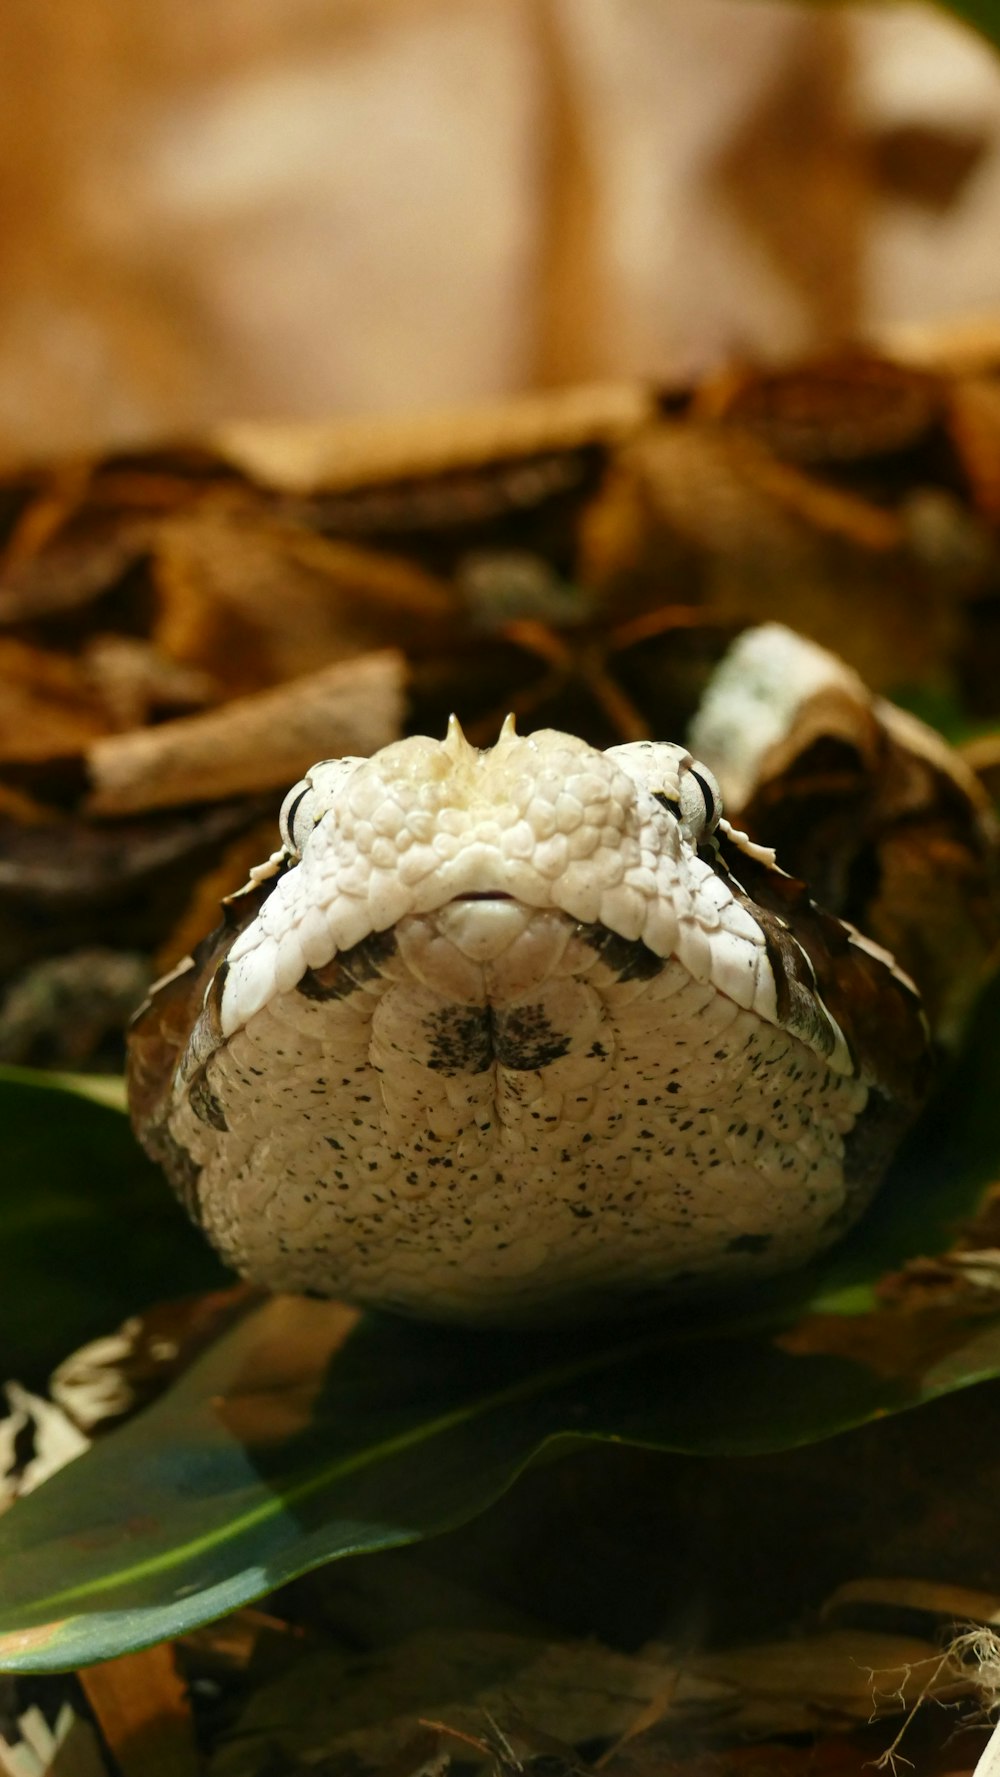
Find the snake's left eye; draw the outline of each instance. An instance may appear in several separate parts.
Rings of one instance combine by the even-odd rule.
[[[690,765],[681,775],[680,790],[681,818],[695,839],[709,836],[715,829],[722,814],[723,805],[719,787],[712,773],[703,764]]]
[[[288,793],[283,801],[279,815],[279,829],[283,845],[288,853],[299,857],[305,838],[315,825],[313,785],[308,778],[296,784]]]
[[[722,800],[718,785],[711,771],[699,761],[694,761],[685,748],[674,743],[643,741],[624,744],[608,749],[606,755],[677,819],[688,841],[696,846],[710,839],[722,814]]]

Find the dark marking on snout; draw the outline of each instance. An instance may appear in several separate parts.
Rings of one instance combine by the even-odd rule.
[[[421,1024],[430,1048],[426,1064],[432,1070],[450,1075],[483,1073],[495,1064],[517,1072],[537,1071],[566,1054],[571,1046],[571,1037],[554,1030],[542,1005],[532,1004],[505,1009],[452,1005],[426,1017]]]
[[[652,979],[664,970],[668,959],[659,957],[640,940],[622,938],[601,923],[580,927],[580,938],[597,952],[620,981]]]
[[[453,1005],[431,1015],[422,1022],[427,1034],[430,1052],[426,1064],[431,1070],[451,1075],[462,1073],[478,1074],[486,1071],[493,1063],[494,1055],[489,1011],[484,1007]]]
[[[392,930],[380,933],[373,933],[353,947],[338,954],[326,965],[319,969],[307,969],[297,985],[296,991],[313,1001],[333,1001],[346,999],[364,985],[381,976],[384,963],[396,952],[396,940]]]
[[[507,1011],[494,1011],[492,1015],[493,1050],[497,1061],[501,1066],[518,1071],[533,1071],[543,1068],[566,1054],[571,1046],[571,1036],[554,1031],[542,1004],[517,1006]]]

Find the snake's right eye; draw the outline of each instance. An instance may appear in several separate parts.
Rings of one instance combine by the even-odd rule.
[[[287,852],[295,856],[300,856],[305,837],[315,824],[313,812],[313,786],[308,778],[301,781],[290,790],[283,801],[279,815],[279,829],[282,842]]]

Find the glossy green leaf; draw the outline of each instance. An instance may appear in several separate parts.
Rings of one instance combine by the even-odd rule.
[[[157,1403],[0,1519],[0,1668],[42,1671],[84,1663],[187,1630],[331,1558],[395,1546],[454,1525],[485,1507],[539,1452],[587,1438],[626,1440],[677,1451],[720,1454],[774,1449],[803,1443],[1000,1373],[1000,1318],[920,1311],[888,1322],[874,1305],[873,1283],[889,1264],[943,1247],[1000,1161],[1000,1105],[996,1091],[1000,997],[985,1007],[966,1056],[901,1159],[874,1213],[848,1244],[811,1272],[744,1299],[642,1323],[543,1336],[459,1332],[357,1314],[340,1306],[279,1297],[251,1310]]]
[[[114,1329],[122,1319],[155,1301],[218,1287],[226,1275],[181,1211],[157,1169],[143,1156],[120,1110],[121,1092],[117,1082],[66,1079],[0,1068],[0,1375],[38,1384],[58,1361],[86,1340]]]
[[[545,1340],[411,1328],[372,1316],[348,1329],[331,1307],[279,1298],[248,1314],[164,1399],[14,1508],[0,1524],[0,1667],[33,1671],[76,1666],[181,1632],[252,1599],[314,1565],[347,1554],[391,1548],[461,1522],[493,1500],[541,1449],[584,1438],[623,1439],[679,1451],[746,1452],[798,1444],[995,1373],[1000,1366],[1000,1320],[985,1327],[944,1326],[933,1359],[921,1352],[921,1374],[887,1376],[849,1357],[784,1350],[772,1334],[659,1326]],[[288,1347],[327,1354],[328,1361],[288,1378]],[[330,1357],[330,1327],[346,1335]]]

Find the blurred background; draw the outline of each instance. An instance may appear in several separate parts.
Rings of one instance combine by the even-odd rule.
[[[851,337],[897,340],[902,329],[984,315],[1000,300],[1000,63],[984,42],[938,10],[920,5],[803,7],[780,0],[282,0],[215,0],[209,7],[155,0],[6,0],[0,86],[0,158],[4,247],[0,269],[0,447],[7,458],[191,431],[233,415],[300,417],[444,405],[541,385],[638,373],[685,380],[726,356],[800,353]]]

